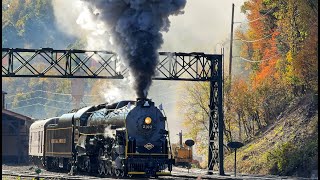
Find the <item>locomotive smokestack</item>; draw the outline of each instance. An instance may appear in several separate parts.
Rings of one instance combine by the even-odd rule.
[[[147,93],[152,82],[152,78],[155,74],[158,61],[158,51],[162,44],[163,40],[161,32],[167,32],[169,28],[170,22],[168,16],[182,14],[182,10],[186,4],[186,0],[98,0],[94,1],[84,0],[87,4],[90,11],[95,18],[101,21],[101,25],[105,26],[111,37],[111,42],[124,63],[130,69],[130,75],[134,78],[133,87],[136,92],[138,98],[147,98]]]
[[[137,98],[136,103],[137,106],[142,106],[147,107],[154,106],[154,102],[150,99],[144,98]]]

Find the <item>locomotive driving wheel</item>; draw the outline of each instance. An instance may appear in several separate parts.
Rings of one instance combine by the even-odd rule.
[[[120,177],[121,173],[121,170],[119,169],[115,169],[115,175],[118,177]]]
[[[57,170],[59,167],[59,163],[58,158],[52,158],[51,164],[51,168],[54,170]]]
[[[100,176],[104,176],[106,173],[105,163],[103,159],[104,155],[104,152],[102,148],[99,149],[98,160],[98,173]]]
[[[106,171],[105,166],[103,161],[101,162],[99,162],[98,169],[98,173],[100,176],[104,176],[106,173]]]
[[[89,173],[91,172],[91,166],[90,159],[88,156],[86,159],[85,157],[84,164],[84,170]]]
[[[118,177],[124,177],[125,175],[124,171],[120,169],[115,169],[114,172],[117,178]]]
[[[112,163],[109,161],[107,161],[106,164],[105,168],[106,166],[106,174],[112,176],[113,175],[112,168]]]
[[[125,177],[125,174],[123,170],[119,170],[121,171],[120,174],[121,177]]]
[[[52,158],[51,157],[47,157],[46,160],[46,164],[45,162],[46,166],[47,171],[48,170],[52,170],[52,166],[53,168],[52,163]]]

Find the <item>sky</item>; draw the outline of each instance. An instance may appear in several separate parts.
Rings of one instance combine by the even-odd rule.
[[[214,53],[215,49],[219,50],[219,45],[216,44],[224,41],[230,37],[231,25],[232,3],[236,4],[235,5],[234,16],[234,21],[236,22],[245,20],[245,17],[243,13],[240,13],[240,8],[244,1],[245,0],[188,0],[185,8],[185,12],[183,15],[175,16],[170,16],[171,24],[170,29],[168,33],[164,33],[164,44],[162,47],[162,51],[181,51],[188,52],[199,51],[207,53]],[[236,29],[236,23],[233,28]]]

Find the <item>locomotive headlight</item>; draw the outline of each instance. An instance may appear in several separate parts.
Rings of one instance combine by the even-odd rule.
[[[150,117],[146,117],[144,122],[146,123],[144,124],[151,124],[152,120]]]

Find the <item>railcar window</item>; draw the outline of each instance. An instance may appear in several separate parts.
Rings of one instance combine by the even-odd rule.
[[[40,145],[39,147],[40,141],[40,132],[38,132],[38,152],[40,152]]]
[[[40,134],[41,134],[41,138],[40,149],[40,153],[42,153],[43,139],[43,131],[41,131]]]

